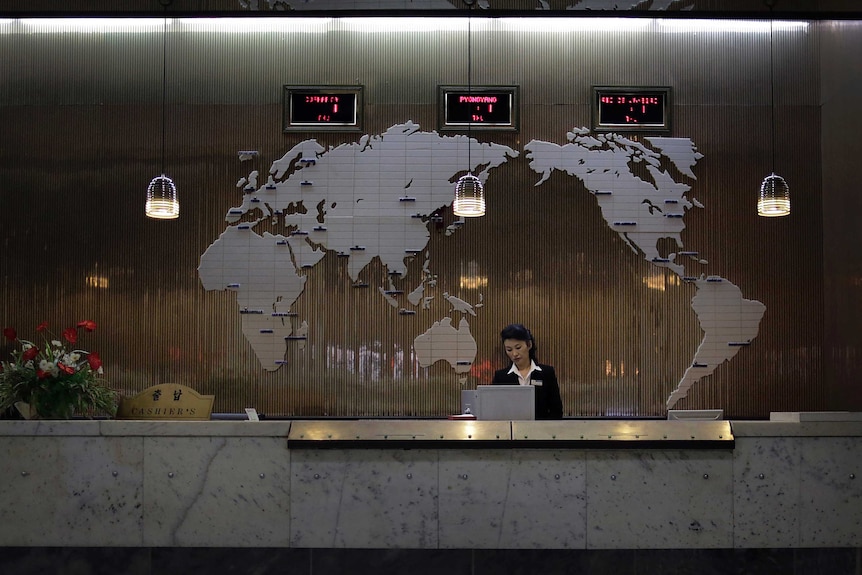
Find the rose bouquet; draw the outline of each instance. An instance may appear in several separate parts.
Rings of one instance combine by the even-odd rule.
[[[19,338],[15,329],[9,326],[3,330],[4,337],[15,344],[15,348],[11,353],[12,360],[0,362],[0,414],[14,406],[27,418],[67,419],[76,413],[91,416],[97,411],[112,415],[116,412],[117,393],[109,388],[103,378],[102,362],[97,353],[78,349],[67,349],[67,344],[76,345],[80,329],[92,333],[96,328],[95,321],[80,321],[76,327],[69,327],[62,332],[63,341],[55,337],[48,329],[48,324],[44,322],[35,328],[42,340],[41,344]]]

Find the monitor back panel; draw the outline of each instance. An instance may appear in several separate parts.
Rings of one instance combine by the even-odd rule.
[[[535,390],[534,386],[508,385],[478,385],[477,390],[477,411],[474,412],[479,420],[505,420],[509,421],[522,420],[535,420]]]

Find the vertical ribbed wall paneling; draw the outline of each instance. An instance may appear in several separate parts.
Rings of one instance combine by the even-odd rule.
[[[767,307],[757,339],[696,386],[678,408],[722,407],[732,417],[764,417],[771,411],[820,409],[833,383],[822,380],[823,295],[819,93],[817,25],[776,33],[777,137],[776,170],[789,179],[794,204],[791,218],[767,221],[754,215],[759,182],[772,170],[768,32],[669,31],[662,20],[622,21],[559,19],[535,30],[519,19],[473,19],[472,83],[520,86],[520,132],[471,132],[478,141],[505,144],[521,154],[490,173],[487,185],[489,213],[449,236],[431,224],[427,251],[437,282],[429,308],[403,317],[376,292],[390,284],[409,293],[421,279],[425,252],[410,260],[405,278],[391,278],[376,259],[359,274],[364,287],[352,287],[345,259],[329,255],[305,275],[305,290],[291,309],[294,329],[308,321],[308,340],[285,343],[285,367],[265,371],[246,340],[233,292],[204,292],[196,271],[202,254],[224,229],[226,211],[242,202],[240,180],[256,169],[263,184],[272,163],[300,141],[313,138],[326,147],[352,142],[412,119],[426,131],[437,130],[437,86],[467,83],[466,19],[432,30],[374,30],[347,20],[308,20],[301,32],[289,18],[268,21],[266,31],[225,31],[205,21],[168,20],[167,172],[178,184],[182,217],[170,223],[143,218],[145,186],[161,169],[162,19],[128,32],[33,33],[27,22],[14,21],[0,29],[0,120],[8,137],[0,148],[0,193],[20,195],[21,201],[3,201],[2,323],[25,331],[45,319],[59,325],[88,317],[101,325],[85,342],[100,350],[112,383],[129,392],[163,381],[178,381],[217,396],[216,411],[238,411],[250,405],[272,416],[442,416],[458,408],[459,389],[490,381],[493,370],[506,365],[497,334],[507,322],[523,322],[535,332],[540,359],[558,368],[566,413],[575,416],[659,416],[703,336],[690,303],[697,290],[675,274],[649,263],[606,225],[593,194],[576,178],[555,171],[540,187],[522,148],[533,139],[565,144],[568,129],[590,126],[590,90],[592,85],[656,85],[673,87],[672,131],[662,136],[690,138],[704,156],[689,179],[664,158],[660,164],[706,208],[689,211],[681,242],[707,263],[683,259],[687,275],[721,275]],[[357,84],[365,86],[364,132],[282,132],[282,85]],[[479,350],[472,371],[463,385],[446,362],[418,367],[412,340],[442,317],[461,318],[442,297],[444,292],[481,306],[468,320]],[[284,219],[258,223],[257,231],[284,232]],[[258,150],[260,155],[241,163],[238,150]],[[661,240],[662,254],[679,250],[670,240]],[[647,134],[630,137],[648,146]],[[445,210],[444,227],[454,220]]]

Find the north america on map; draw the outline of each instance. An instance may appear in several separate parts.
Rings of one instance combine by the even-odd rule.
[[[567,144],[533,140],[524,147],[531,168],[541,176],[536,186],[546,181],[555,169],[579,179],[595,198],[606,222],[635,253],[641,253],[653,265],[667,268],[695,286],[698,291],[691,304],[705,335],[689,367],[666,402],[668,410],[686,396],[693,383],[713,373],[717,367],[737,354],[740,348],[749,345],[756,336],[766,307],[760,302],[744,299],[740,289],[724,278],[714,275],[697,277],[685,275],[684,260],[708,263],[698,252],[684,247],[681,237],[686,212],[693,207],[704,209],[703,204],[686,196],[692,187],[676,180],[662,167],[662,156],[672,163],[682,176],[695,180],[694,165],[702,156],[689,138],[644,137],[651,147],[616,133],[593,134],[585,127],[567,132]],[[678,251],[667,254],[659,254],[658,241],[664,238],[674,239]],[[652,181],[644,180],[633,173],[629,166],[643,162]]]

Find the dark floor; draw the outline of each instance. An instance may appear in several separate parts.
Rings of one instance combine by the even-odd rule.
[[[468,550],[301,549],[197,548],[38,548],[0,547],[0,575],[190,575],[200,574],[285,575],[384,575],[391,574],[428,575],[523,575],[534,574],[680,575],[771,574],[794,575],[862,575],[862,549],[730,549],[708,550]]]

